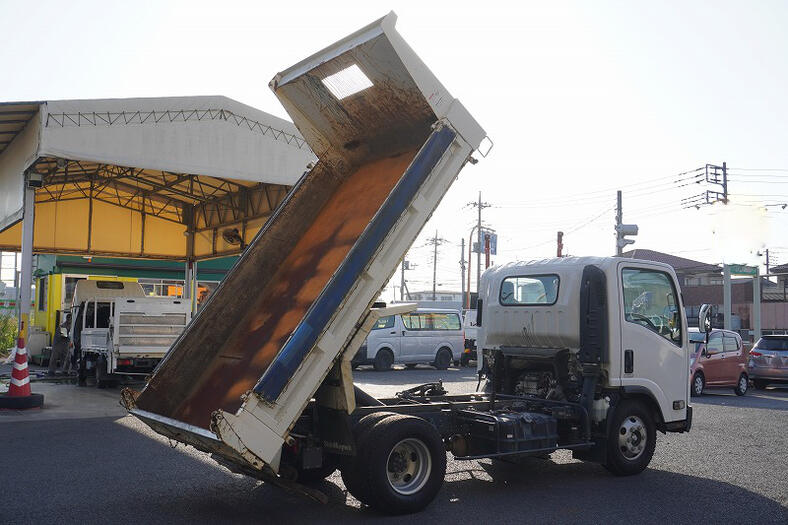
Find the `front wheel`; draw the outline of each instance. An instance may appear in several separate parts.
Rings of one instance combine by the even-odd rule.
[[[734,391],[737,396],[741,396],[745,395],[748,389],[749,383],[748,378],[746,374],[742,373],[739,378],[737,385],[734,389]]]
[[[640,401],[627,399],[620,402],[615,411],[607,440],[607,460],[605,467],[612,473],[619,476],[625,476],[639,473],[647,467],[654,453],[656,441],[656,431],[655,424],[647,408]]]

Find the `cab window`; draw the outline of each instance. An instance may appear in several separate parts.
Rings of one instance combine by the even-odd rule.
[[[667,273],[656,270],[625,268],[622,273],[622,284],[625,320],[643,327],[680,346],[682,344],[681,327],[682,321],[676,298],[677,294],[672,281]]]
[[[388,316],[379,318],[371,330],[376,330],[388,328],[392,328],[394,325],[394,316]]]
[[[556,275],[535,275],[533,276],[518,276],[508,277],[503,280],[500,291],[499,300],[500,304],[506,306],[524,306],[551,305],[555,304],[557,298],[559,286],[559,277]]]

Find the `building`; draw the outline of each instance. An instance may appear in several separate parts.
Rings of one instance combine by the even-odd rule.
[[[661,252],[650,250],[639,249],[623,253],[624,257],[667,263],[674,268],[680,283],[689,326],[697,326],[697,316],[701,304],[712,304],[713,322],[715,327],[722,327],[724,323],[724,311],[722,265],[713,264],[692,260]],[[763,334],[778,333],[788,333],[788,264],[772,268],[772,274],[780,274],[777,284],[764,277],[760,277],[761,297],[761,325]],[[733,329],[739,330],[745,340],[751,340],[753,325],[752,319],[753,305],[753,278],[733,278],[731,286],[731,325]]]
[[[722,269],[720,265],[707,263],[681,257],[666,253],[645,249],[637,249],[622,253],[622,257],[666,263],[673,267],[676,273],[682,288],[689,286],[723,285]]]

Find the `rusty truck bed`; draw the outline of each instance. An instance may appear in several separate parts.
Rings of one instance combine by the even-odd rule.
[[[356,170],[341,181],[331,181],[335,187],[316,214],[314,206],[303,206],[297,196],[286,204],[288,210],[274,221],[266,235],[259,235],[250,246],[242,264],[228,275],[220,293],[216,293],[178,343],[179,352],[162,365],[147,388],[137,399],[136,407],[207,429],[212,411],[220,409],[233,413],[241,406],[241,395],[253,387],[310,307],[411,162],[415,153],[411,151],[375,161]],[[279,229],[289,238],[272,242],[267,238]],[[279,221],[287,221],[290,225],[277,228]],[[327,183],[323,189],[327,194],[332,188]]]

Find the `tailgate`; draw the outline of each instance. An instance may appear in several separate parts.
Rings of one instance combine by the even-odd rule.
[[[395,15],[391,14],[274,77],[270,85],[320,161],[302,177],[169,352],[135,402],[136,409],[171,423],[173,427],[208,430],[246,458],[255,457],[277,468],[282,441],[344,349],[355,351],[366,336],[369,308],[464,164],[485,134],[461,104],[451,96],[394,30]]]

